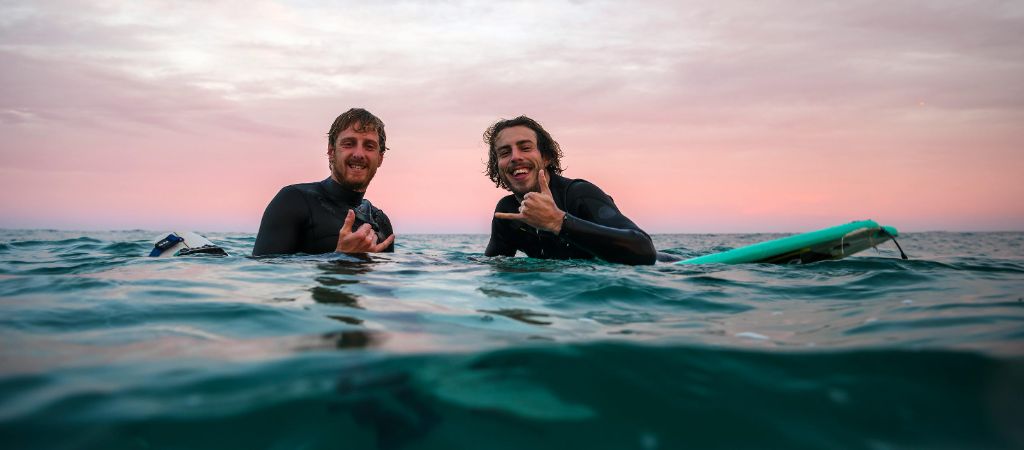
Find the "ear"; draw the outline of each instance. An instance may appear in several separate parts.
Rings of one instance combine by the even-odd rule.
[[[378,167],[380,167],[383,163],[384,157],[384,153],[380,153],[380,157],[378,161]]]
[[[335,148],[334,146],[329,144],[327,148],[327,155],[330,157],[334,157]]]

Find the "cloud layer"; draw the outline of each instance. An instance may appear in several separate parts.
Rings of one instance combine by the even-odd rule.
[[[796,231],[869,216],[908,229],[1024,229],[1024,184],[1017,181],[1024,168],[1024,43],[1024,6],[1018,2],[844,2],[838,5],[787,1],[745,2],[643,2],[627,6],[619,2],[391,2],[375,3],[231,1],[203,5],[141,0],[123,5],[109,2],[7,2],[0,5],[0,203],[6,212],[0,227],[255,229],[266,201],[283,185],[326,177],[324,134],[335,115],[352,106],[365,106],[386,120],[391,150],[368,195],[406,232],[486,232],[494,202],[502,195],[482,174],[485,150],[479,135],[495,119],[527,114],[543,122],[566,149],[567,174],[599,183],[637,223],[655,232]],[[156,204],[170,196],[190,212]]]

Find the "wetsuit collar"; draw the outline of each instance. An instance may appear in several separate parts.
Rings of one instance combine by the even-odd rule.
[[[332,178],[328,177],[320,183],[325,192],[337,203],[347,205],[353,207],[358,207],[361,203],[366,192],[358,192],[344,188]]]

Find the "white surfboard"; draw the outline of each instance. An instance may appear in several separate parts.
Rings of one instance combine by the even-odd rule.
[[[206,255],[227,256],[227,253],[221,248],[210,241],[206,238],[196,233],[188,231],[182,232],[175,231],[154,238],[154,246],[149,256],[154,257],[164,257],[194,255]]]

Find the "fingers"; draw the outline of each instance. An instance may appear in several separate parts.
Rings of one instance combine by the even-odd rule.
[[[365,244],[365,248],[371,249],[376,246],[377,241],[377,237],[376,233],[371,230],[364,239]],[[363,226],[368,226],[367,224]]]
[[[549,185],[549,178],[546,167],[542,167],[539,172],[538,176],[540,187],[540,192],[544,194],[550,195],[551,191]]]
[[[364,223],[353,233],[354,237],[360,241],[368,241],[372,238],[375,238],[375,233],[373,233],[372,227],[368,224]]]
[[[375,252],[383,252],[393,243],[396,235],[392,234],[382,242],[374,247],[372,251]]]
[[[520,212],[526,213],[526,209],[536,208],[548,203],[553,203],[553,198],[550,193],[550,190],[546,193],[538,192],[529,192],[524,195],[521,203],[520,204]]]
[[[495,218],[518,220],[540,230],[558,232],[565,214],[556,204],[547,183],[550,178],[545,170],[540,172],[539,179],[542,188],[542,192],[529,192],[523,195],[519,208],[518,213],[495,213]]]
[[[340,232],[340,236],[348,235],[351,231],[355,218],[354,210],[349,209]]]
[[[336,251],[346,253],[357,253],[380,252],[385,250],[393,244],[396,235],[393,234],[380,243],[378,243],[378,236],[369,223],[364,223],[354,230],[352,228],[355,222],[355,214],[353,210],[349,210],[346,215],[343,225],[339,233],[338,243],[336,247]]]
[[[519,213],[509,213],[495,212],[494,217],[498,219],[511,220],[523,220],[524,218],[523,214]]]
[[[524,209],[529,208],[535,208],[540,207],[545,204],[554,204],[553,196],[551,194],[550,189],[546,192],[528,192],[523,197],[520,208],[520,212],[525,212]]]
[[[348,231],[354,221],[350,220],[353,216],[350,210],[349,216],[347,216],[345,223],[339,235],[338,243],[336,247],[336,251],[348,253],[365,253],[376,244],[376,235],[369,224],[364,224],[354,231]]]
[[[336,247],[336,251],[345,251],[348,242],[355,216],[353,211],[349,210],[342,226],[339,231],[337,244]]]

